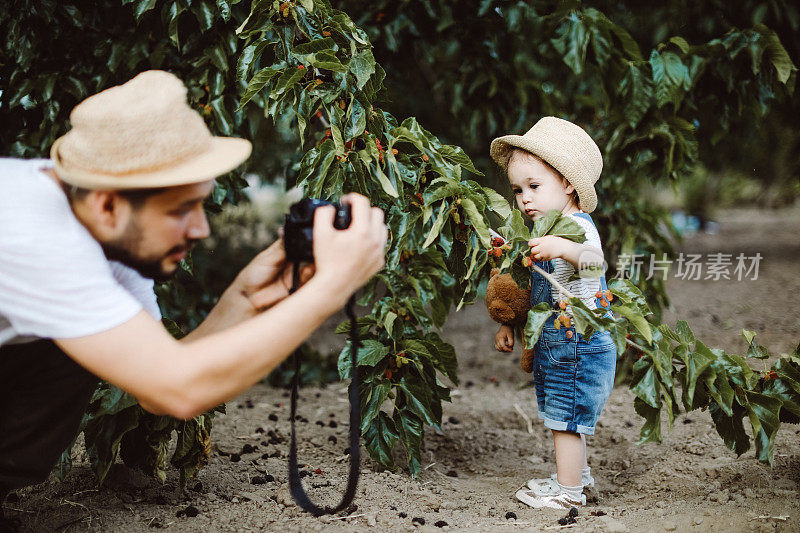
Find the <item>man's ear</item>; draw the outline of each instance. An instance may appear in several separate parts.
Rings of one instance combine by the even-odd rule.
[[[130,203],[115,191],[111,190],[101,190],[90,192],[82,201],[83,206],[82,213],[86,223],[90,224],[92,233],[101,239],[115,237],[127,224],[131,211]]]

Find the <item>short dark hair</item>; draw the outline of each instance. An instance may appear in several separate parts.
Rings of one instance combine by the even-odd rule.
[[[166,191],[167,187],[160,187],[158,188],[130,189],[124,189],[116,191],[119,195],[128,201],[134,209],[138,209],[145,203],[148,198],[162,193]],[[83,200],[93,190],[84,188],[60,181],[61,186],[70,203],[77,202]]]

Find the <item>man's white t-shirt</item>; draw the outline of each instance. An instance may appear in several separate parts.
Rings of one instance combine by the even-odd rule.
[[[153,289],[153,281],[143,277],[134,270],[118,262],[108,260],[97,242],[75,217],[60,186],[41,170],[53,166],[49,159],[35,160],[0,158],[0,345],[30,342],[41,338],[54,339],[77,338],[102,332],[127,322],[143,308],[158,320],[161,316]]]

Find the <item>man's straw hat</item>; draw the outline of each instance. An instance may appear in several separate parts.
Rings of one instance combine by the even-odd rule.
[[[507,135],[494,139],[491,144],[490,155],[506,172],[511,154],[515,148],[521,148],[537,156],[552,166],[575,188],[579,197],[580,209],[587,213],[593,212],[597,205],[597,197],[594,187],[601,173],[603,164],[600,151],[596,143],[582,128],[571,122],[556,117],[548,116],[542,118],[523,135]]]
[[[245,139],[212,136],[200,115],[188,105],[186,98],[187,90],[179,78],[165,71],[153,70],[143,72],[124,84],[107,89],[86,99],[75,107],[70,115],[72,129],[53,143],[50,154],[56,173],[64,182],[87,189],[127,189],[167,187],[207,181],[239,166],[251,154],[251,143]]]

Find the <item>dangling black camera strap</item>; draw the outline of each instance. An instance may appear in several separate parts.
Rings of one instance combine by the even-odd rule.
[[[357,354],[360,344],[356,319],[354,311],[355,294],[349,300],[345,309],[351,325],[350,333],[351,347],[351,379],[348,389],[350,407],[349,416],[349,452],[350,459],[347,486],[341,502],[337,505],[332,507],[320,507],[312,502],[303,488],[298,465],[296,433],[296,410],[301,372],[301,355],[300,350],[296,350],[293,355],[295,370],[291,395],[291,439],[288,463],[289,469],[289,486],[292,497],[300,507],[316,516],[327,514],[333,514],[347,508],[352,502],[355,496],[360,470],[360,427],[361,423],[358,373],[357,364]],[[289,293],[294,293],[299,287],[299,263],[293,263],[293,285]]]

